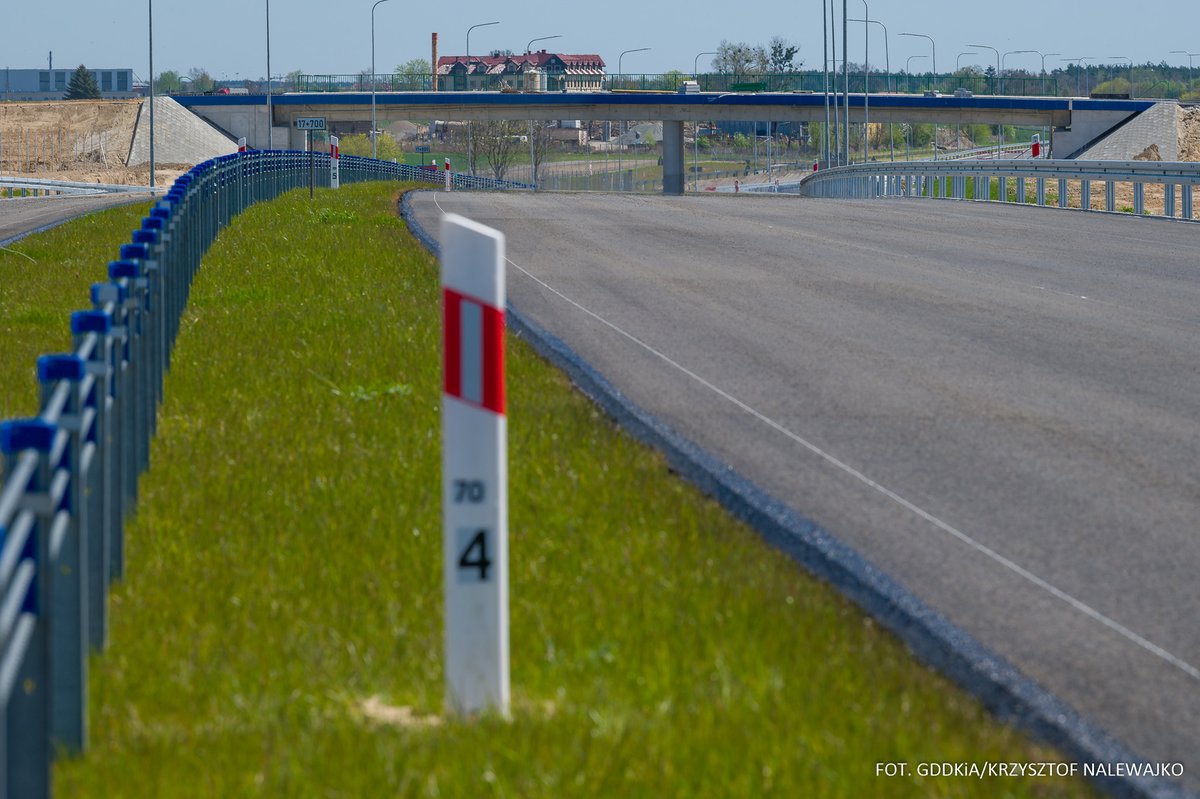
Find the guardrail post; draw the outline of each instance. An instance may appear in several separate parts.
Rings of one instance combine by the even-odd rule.
[[[1171,182],[1164,183],[1164,216],[1172,218],[1176,216],[1175,184]]]
[[[83,360],[73,355],[49,355],[38,358],[37,371],[44,409],[63,381],[67,386],[67,397],[57,424],[66,436],[66,446],[53,446],[49,462],[51,482],[48,488],[51,540],[50,551],[54,574],[51,585],[50,625],[51,645],[51,727],[53,738],[69,752],[78,753],[86,747],[86,706],[88,639],[88,545],[86,539],[86,497],[81,436],[83,431],[82,392],[86,371]],[[57,488],[64,476],[67,482],[64,488]]]
[[[1189,220],[1193,218],[1193,184],[1181,184],[1182,217]]]
[[[1026,180],[1023,176],[1015,178],[1017,186],[1016,199],[1019,204],[1026,204]]]
[[[1045,206],[1046,202],[1046,180],[1043,176],[1036,179],[1036,201],[1038,206]]]
[[[32,561],[35,570],[32,583],[19,610],[23,620],[34,619],[33,627],[22,625],[29,638],[25,656],[17,666],[11,684],[0,685],[0,696],[7,696],[4,719],[5,773],[3,779],[6,799],[49,799],[51,786],[50,718],[51,714],[50,583],[53,579],[49,553],[48,502],[34,512],[34,522],[21,557]],[[49,456],[56,430],[53,426],[37,418],[0,422],[0,451],[5,457],[5,475],[13,475],[24,452],[33,450],[37,463],[25,491],[37,495],[47,492],[50,482]]]
[[[1106,211],[1111,212],[1115,212],[1116,208],[1116,181],[1109,180],[1105,182],[1105,199]]]
[[[1008,202],[1008,179],[1006,175],[1001,175],[997,177],[998,187],[998,198],[999,202],[1006,203]]]
[[[1067,208],[1069,203],[1068,190],[1068,181],[1064,178],[1060,178],[1058,181],[1058,206],[1061,208]]]
[[[103,649],[107,640],[106,591],[112,579],[114,509],[116,505],[113,475],[117,464],[111,435],[112,393],[112,320],[110,315],[102,311],[79,311],[70,316],[75,352],[87,351],[85,367],[92,380],[91,388],[84,396],[84,412],[91,408],[96,417],[89,434],[84,435],[85,446],[92,445],[91,461],[87,469],[88,478],[86,486],[88,499],[87,522],[89,613],[89,640],[94,648]],[[84,346],[88,337],[94,337],[91,347]]]
[[[1134,213],[1141,216],[1144,212],[1144,183],[1140,182],[1134,183]]]

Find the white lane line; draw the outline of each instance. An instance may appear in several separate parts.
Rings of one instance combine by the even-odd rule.
[[[1015,562],[978,541],[884,486],[718,387],[650,345],[567,296],[507,257],[507,262],[524,275],[579,310],[645,350],[714,393],[806,449],[813,454],[946,533],[1138,646],[1175,667],[1193,679],[1200,681],[1200,669],[1192,665],[1043,579]],[[435,197],[435,205],[442,210]]]

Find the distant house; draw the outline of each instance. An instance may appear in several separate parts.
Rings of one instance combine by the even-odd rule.
[[[61,100],[65,95],[74,69],[6,69],[0,70],[0,101]],[[140,96],[135,90],[132,69],[89,69],[104,99],[125,99]]]
[[[480,90],[503,91],[544,91],[561,92],[598,91],[602,89],[605,75],[605,63],[598,54],[558,54],[542,50],[521,55],[494,53],[484,56],[471,56],[468,64],[467,56],[444,56],[439,58],[437,66],[438,86],[439,91],[467,91]]]

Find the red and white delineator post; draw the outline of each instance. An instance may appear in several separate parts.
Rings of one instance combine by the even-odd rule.
[[[465,715],[491,709],[507,717],[510,704],[507,501],[507,441],[504,369],[505,289],[504,234],[452,213],[444,217],[441,225],[444,359],[442,410],[443,438],[443,543],[444,555],[446,704],[449,711]]]
[[[1033,158],[1039,158],[1041,150],[1040,134],[1033,134],[1031,144],[1031,154]]]
[[[445,191],[448,192],[452,191],[452,177],[450,160],[447,156],[444,161],[445,171]]]
[[[237,141],[238,153],[245,153],[247,150],[247,141],[246,137],[240,137]]]
[[[334,136],[329,137],[330,157],[330,187],[334,189],[340,188],[340,170],[339,166],[340,158],[339,138]]]

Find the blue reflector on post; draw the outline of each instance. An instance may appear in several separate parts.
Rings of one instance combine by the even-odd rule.
[[[164,219],[168,216],[169,212],[164,209],[162,215],[155,215],[152,208],[151,216],[144,218],[142,222],[142,230],[161,230],[165,228]]]
[[[135,244],[152,245],[158,243],[158,232],[155,230],[142,229],[133,232],[133,240]]]
[[[137,263],[127,260],[111,261],[108,266],[109,278],[115,281],[122,278],[137,278],[141,276],[141,271],[140,267]]]
[[[151,209],[150,214],[150,219],[159,221],[161,223],[170,217],[171,209],[166,207],[156,207]]]
[[[110,334],[112,327],[112,319],[108,313],[101,311],[78,311],[71,314],[71,328],[72,334],[77,335],[92,332],[104,334]]]
[[[86,373],[85,361],[77,356],[69,354],[52,354],[39,357],[37,361],[37,371],[39,383],[50,383],[64,379],[74,381],[82,380]]]
[[[120,259],[144,259],[148,258],[148,251],[144,244],[125,244],[120,246]]]
[[[47,453],[51,448],[56,430],[55,426],[37,418],[12,420],[0,423],[0,451],[7,455],[15,454],[27,449],[33,449]]]

